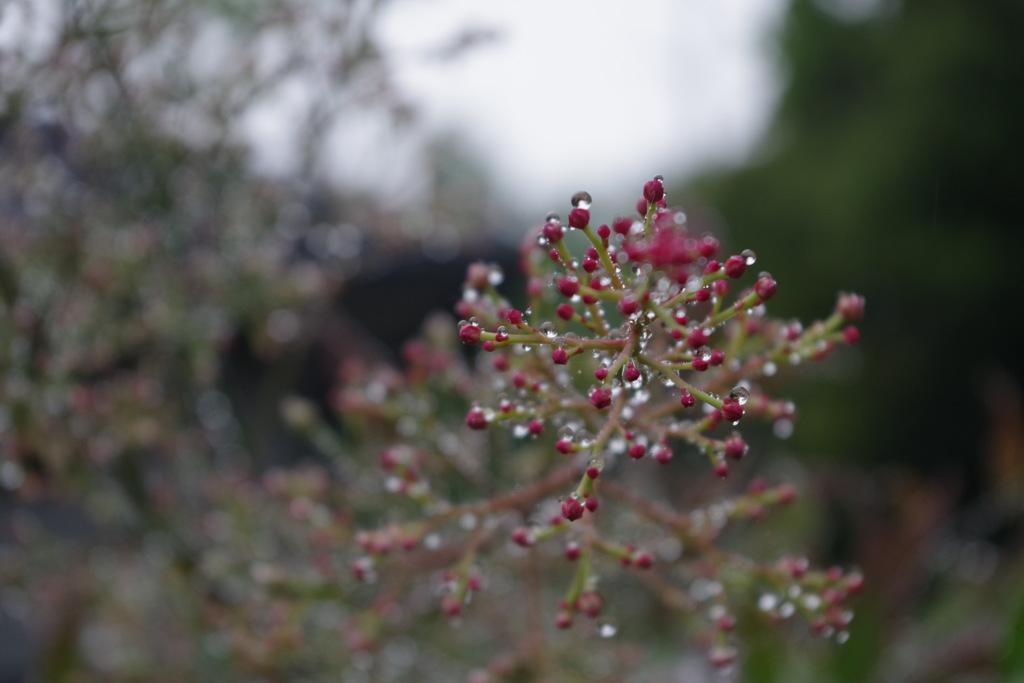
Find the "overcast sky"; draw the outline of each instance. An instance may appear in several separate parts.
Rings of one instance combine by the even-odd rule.
[[[598,200],[620,201],[637,193],[641,183],[656,173],[679,176],[706,164],[742,161],[767,124],[781,85],[771,39],[785,6],[785,0],[633,0],[629,3],[588,0],[481,2],[474,0],[412,0],[393,3],[381,24],[381,34],[392,51],[399,87],[419,108],[433,129],[457,131],[486,161],[507,194],[539,206],[559,208],[576,189],[588,189]],[[448,61],[424,57],[468,29],[495,29],[497,38]]]

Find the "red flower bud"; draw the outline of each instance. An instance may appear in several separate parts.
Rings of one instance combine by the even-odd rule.
[[[590,397],[590,403],[600,410],[606,408],[611,405],[612,397],[612,390],[606,387],[598,387],[591,392]]]
[[[562,516],[567,520],[571,522],[581,518],[585,509],[583,504],[576,497],[569,497],[562,502],[561,507]]]
[[[731,278],[735,279],[740,277],[744,274],[747,267],[746,261],[744,257],[739,255],[732,255],[726,261],[724,267],[726,274]]]
[[[653,204],[664,198],[665,194],[663,181],[659,178],[655,178],[645,183],[643,190],[643,195],[646,202]]]
[[[846,322],[856,322],[862,318],[865,306],[865,298],[856,294],[840,293],[837,303],[837,309]]]
[[[465,324],[459,331],[459,338],[462,343],[471,346],[479,344],[482,331],[479,326],[471,324]]]
[[[559,242],[564,237],[564,231],[561,225],[556,222],[550,221],[545,223],[542,229],[543,236],[552,244]]]
[[[571,228],[580,229],[585,228],[589,224],[590,216],[589,210],[581,208],[575,208],[570,211],[568,218],[568,223]]]
[[[723,402],[721,410],[723,418],[730,422],[735,422],[741,419],[744,414],[743,406],[737,401],[727,397]]]
[[[734,460],[739,460],[747,453],[748,446],[744,439],[738,436],[730,436],[725,440],[724,447],[724,453],[727,458]]]
[[[627,382],[634,382],[638,380],[641,375],[640,371],[634,364],[630,363],[626,367],[623,374],[624,378]]]
[[[557,282],[557,286],[561,294],[566,297],[570,298],[578,293],[579,289],[579,283],[577,279],[569,276],[561,277]]]
[[[758,280],[754,288],[757,295],[764,301],[773,297],[777,290],[777,285],[774,279],[768,276],[765,276]]]
[[[511,540],[518,545],[525,547],[530,547],[534,545],[534,542],[528,529],[521,526],[514,529],[511,535]]]
[[[486,416],[484,410],[478,407],[473,407],[467,414],[465,422],[468,427],[475,430],[485,430],[488,426],[488,421]]]

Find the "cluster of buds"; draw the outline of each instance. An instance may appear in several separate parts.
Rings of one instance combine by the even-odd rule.
[[[756,256],[751,250],[720,256],[716,238],[690,233],[684,212],[668,207],[661,177],[645,183],[636,213],[594,226],[589,193],[574,194],[566,222],[553,213],[527,238],[520,255],[527,284],[527,305],[516,309],[497,289],[504,277],[497,265],[471,265],[460,303],[458,337],[463,345],[482,349],[462,437],[470,450],[495,445],[499,426],[540,454],[530,462],[531,480],[506,481],[509,490],[477,502],[455,503],[423,495],[424,518],[408,524],[404,533],[427,535],[450,521],[461,521],[469,536],[449,580],[442,607],[445,614],[459,614],[480,580],[471,565],[492,531],[504,528],[514,546],[533,554],[543,542],[562,537],[565,560],[574,564],[573,576],[554,610],[558,628],[571,628],[577,615],[599,618],[613,597],[599,592],[596,565],[606,561],[637,573],[669,607],[706,616],[711,662],[729,668],[737,657],[731,638],[735,621],[726,575],[742,574],[765,595],[781,596],[762,610],[779,619],[802,613],[817,634],[843,634],[850,614],[844,602],[863,583],[860,574],[810,570],[805,560],[784,559],[761,565],[714,545],[726,526],[758,519],[795,499],[795,489],[786,483],[770,486],[757,479],[733,497],[687,511],[677,510],[627,482],[627,470],[705,459],[714,477],[727,478],[749,451],[739,427],[751,420],[767,420],[782,436],[793,428],[794,404],[769,394],[761,384],[785,367],[823,358],[840,345],[856,344],[864,302],[858,295],[842,294],[831,317],[806,327],[767,318],[764,304],[777,293],[776,280],[767,272],[753,273]],[[632,540],[612,538],[612,526],[601,521],[620,507],[658,526],[665,537],[703,557],[689,587],[674,584],[670,565],[685,562],[677,553],[653,553]],[[402,448],[393,446],[382,459],[394,492],[406,493],[425,476]],[[604,624],[597,628],[602,635],[619,630]],[[524,516],[507,527],[510,512]]]

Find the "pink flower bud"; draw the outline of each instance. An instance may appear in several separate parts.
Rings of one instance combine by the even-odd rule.
[[[590,397],[590,403],[599,409],[604,409],[611,405],[612,397],[612,390],[606,387],[598,387],[591,392]]]
[[[467,414],[465,422],[470,429],[479,430],[485,430],[488,426],[488,421],[486,416],[484,410],[478,407],[475,407],[470,409]]]
[[[562,516],[567,520],[571,522],[577,520],[582,517],[585,509],[583,504],[576,497],[569,497],[562,502],[561,507]]]
[[[479,326],[471,324],[465,324],[459,331],[459,338],[462,343],[471,346],[479,344],[482,331]]]
[[[568,223],[571,228],[580,229],[587,227],[590,219],[590,212],[586,209],[577,207],[571,210],[568,217]]]
[[[653,566],[654,558],[649,552],[643,551],[637,551],[633,557],[633,562],[638,569],[647,569]]]
[[[626,296],[618,302],[618,307],[623,316],[629,317],[635,314],[639,309],[639,304],[636,299],[631,296]]]
[[[596,591],[588,591],[583,593],[577,598],[576,607],[577,610],[588,617],[595,618],[601,614],[604,604],[603,598]]]
[[[680,402],[682,406],[687,408],[695,406],[696,401],[695,397],[687,390],[683,390],[681,395]]]
[[[727,397],[723,402],[721,410],[723,418],[730,422],[735,422],[741,419],[744,414],[743,406],[737,401]]]
[[[745,258],[740,255],[732,255],[726,261],[724,267],[726,274],[731,278],[736,279],[740,277],[745,273],[747,266]]]
[[[578,293],[579,289],[579,283],[577,279],[569,276],[561,277],[557,282],[557,286],[561,294],[566,297],[570,298]]]
[[[747,453],[748,446],[744,439],[738,436],[729,436],[724,443],[724,453],[727,458],[734,460],[739,460]]]
[[[860,334],[859,329],[851,325],[845,328],[842,333],[845,341],[848,345],[854,345],[858,343],[860,339]]]
[[[765,276],[758,280],[754,288],[756,294],[760,297],[763,302],[773,297],[777,290],[777,284],[771,277]]]
[[[560,241],[564,235],[564,231],[561,225],[556,222],[550,221],[545,223],[542,229],[543,237],[548,240],[549,243],[554,244]]]
[[[646,449],[644,445],[640,444],[632,444],[628,450],[628,454],[630,458],[635,459],[640,459],[644,457],[646,453]]]
[[[556,313],[559,318],[567,321],[572,319],[575,313],[573,306],[564,302],[556,308]]]
[[[552,351],[551,356],[552,360],[555,364],[564,365],[568,363],[569,356],[565,349],[557,348]]]
[[[696,328],[687,335],[687,344],[693,349],[697,349],[707,344],[709,337],[701,328]]]
[[[645,183],[643,191],[644,200],[648,203],[653,204],[664,198],[665,194],[663,181],[659,178],[655,178]]]
[[[534,545],[534,542],[528,529],[525,527],[520,526],[515,528],[512,532],[511,536],[511,540],[518,545],[524,547],[530,547]]]
[[[856,294],[840,293],[837,303],[837,309],[846,322],[855,322],[861,319],[863,316],[865,305],[865,298]]]
[[[641,374],[640,370],[632,363],[629,363],[626,367],[623,374],[624,378],[627,382],[635,382],[640,378]]]

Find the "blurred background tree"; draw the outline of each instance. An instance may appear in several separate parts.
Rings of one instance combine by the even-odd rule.
[[[833,290],[845,288],[865,294],[871,312],[864,324],[863,365],[838,372],[845,389],[817,398],[824,388],[807,382],[792,390],[803,416],[791,442],[797,452],[814,454],[835,474],[823,486],[837,508],[825,535],[835,557],[860,561],[875,582],[876,607],[864,609],[856,639],[873,643],[839,655],[836,680],[990,680],[1005,665],[1021,676],[1021,591],[995,581],[993,569],[1019,567],[1024,496],[1024,365],[1017,262],[1024,244],[1024,177],[1017,165],[1024,151],[1024,62],[1020,57],[1020,36],[1024,34],[1024,4],[1013,1],[985,3],[902,1],[859,4],[824,0],[793,0],[780,36],[782,66],[788,80],[769,134],[755,158],[744,168],[708,173],[684,191],[695,202],[713,207],[736,244],[755,244],[782,288],[793,283],[781,308],[796,316],[821,307]],[[943,643],[943,655],[927,663],[920,652],[897,659],[892,645],[934,639]],[[958,621],[948,623],[946,609],[963,611]],[[913,632],[895,636],[908,619]],[[1017,632],[1001,629],[1017,618]],[[983,593],[992,601],[979,608]]]

